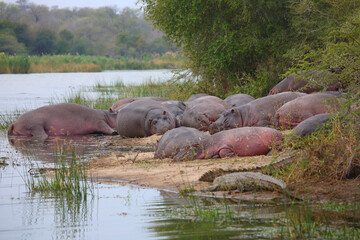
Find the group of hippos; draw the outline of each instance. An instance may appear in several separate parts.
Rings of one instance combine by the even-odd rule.
[[[307,82],[289,75],[272,89],[268,95],[257,99],[245,94],[236,94],[223,99],[205,94],[194,94],[185,102],[156,97],[134,97],[126,98],[116,102],[107,110],[92,109],[78,104],[64,103],[45,106],[26,112],[10,125],[8,132],[8,136],[30,136],[41,139],[45,139],[50,135],[55,136],[66,135],[81,135],[95,133],[99,133],[132,138],[150,136],[154,134],[162,135],[157,144],[155,158],[171,158],[177,161],[208,158],[235,156],[249,156],[266,154],[273,147],[280,145],[284,139],[279,129],[295,128],[296,135],[306,135],[316,130],[319,123],[324,123],[330,118],[330,114],[336,112],[340,104],[345,100],[337,90],[337,86],[331,86],[324,92],[316,92],[320,89],[305,87]],[[210,135],[205,132],[209,131]]]

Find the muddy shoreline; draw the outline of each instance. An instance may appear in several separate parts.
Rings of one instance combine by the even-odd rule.
[[[263,191],[261,192],[247,192],[243,193],[229,192],[203,193],[200,190],[211,185],[211,183],[199,181],[201,175],[210,170],[217,168],[242,167],[252,167],[269,163],[274,160],[275,156],[233,157],[229,158],[198,160],[183,162],[175,162],[170,159],[154,159],[155,144],[162,137],[154,135],[146,138],[122,138],[117,136],[109,139],[101,145],[106,148],[111,149],[111,154],[101,155],[91,160],[89,166],[90,173],[92,178],[99,181],[118,181],[125,182],[141,186],[154,188],[174,192],[184,192],[196,190],[193,194],[220,197],[225,197],[237,200],[255,201],[259,202],[290,201],[281,193]],[[297,186],[289,179],[284,179],[288,186],[291,193],[305,200],[318,201],[353,201],[356,193],[360,193],[360,183],[359,178],[346,180],[339,182],[335,185],[330,182],[309,183],[308,185]],[[127,153],[123,152],[125,148]]]

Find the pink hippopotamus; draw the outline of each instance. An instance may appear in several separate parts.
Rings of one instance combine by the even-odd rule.
[[[114,130],[117,115],[104,110],[92,109],[78,104],[68,103],[62,103],[60,104],[50,105],[41,107],[22,114],[15,122],[11,124],[8,130],[8,135],[21,136],[31,136],[35,138],[46,139],[49,135],[56,136],[79,135],[83,135],[93,133],[100,133],[113,135],[118,133]]]
[[[267,154],[273,147],[277,147],[282,143],[283,137],[280,131],[266,127],[242,127],[244,128],[239,128],[222,131],[210,136],[202,136],[202,140],[200,142],[197,134],[194,142],[191,146],[184,143],[179,143],[179,146],[187,145],[179,150],[174,157],[174,160],[180,161],[198,159],[231,157],[235,155],[240,156],[251,156]],[[184,139],[183,137],[178,140]]]
[[[312,71],[308,73],[311,77],[310,81],[305,80],[304,74],[298,73],[300,74],[291,74],[289,75],[276,85],[270,90],[269,95],[271,95],[283,92],[292,91],[298,91],[306,93],[310,93],[321,90],[325,87],[328,91],[337,91],[340,85],[336,77],[333,76],[330,72],[320,71]],[[319,86],[319,82],[328,82],[331,83],[327,86]],[[308,86],[310,82],[312,79],[312,85]],[[323,80],[326,79],[326,81]]]
[[[298,98],[288,102],[278,109],[275,115],[274,120],[274,125],[278,128],[288,129],[297,126],[301,122],[308,118],[318,114],[327,113],[337,113],[339,106],[346,100],[343,98],[334,96],[334,95],[322,93],[312,93]]]

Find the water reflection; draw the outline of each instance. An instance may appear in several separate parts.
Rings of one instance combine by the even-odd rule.
[[[8,140],[9,144],[13,147],[24,156],[28,157],[32,160],[40,160],[45,163],[49,163],[53,162],[55,157],[62,153],[66,153],[70,158],[73,153],[79,156],[84,156],[91,157],[89,156],[106,152],[103,144],[106,140],[113,136],[95,135],[87,135],[85,136],[66,136],[56,137],[52,136],[48,137],[45,141],[41,141],[30,137],[24,136],[9,136]]]

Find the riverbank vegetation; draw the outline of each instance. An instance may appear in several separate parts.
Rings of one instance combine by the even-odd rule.
[[[156,69],[174,69],[181,68],[184,61],[180,54],[169,52],[162,55],[156,55],[152,57],[145,57],[142,59],[134,59],[123,57],[117,59],[99,56],[100,57],[92,56],[75,56],[67,54],[68,55],[54,55],[32,56],[11,56],[0,52],[0,73],[38,73],[61,72],[96,72],[108,70],[133,70]]]
[[[179,68],[182,64],[182,56],[176,53],[181,50],[165,40],[162,33],[152,28],[152,24],[145,20],[142,12],[138,9],[107,7],[94,9],[90,8],[58,9],[32,3],[26,1],[17,1],[17,4],[7,4],[0,1],[0,54],[0,73],[31,73],[54,72],[79,72],[131,69],[137,70],[142,69],[162,69]]]

